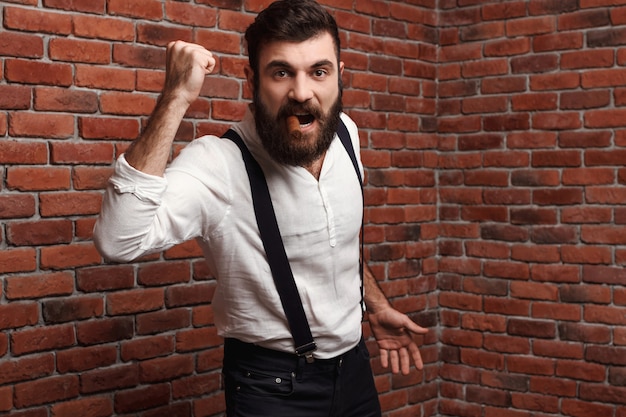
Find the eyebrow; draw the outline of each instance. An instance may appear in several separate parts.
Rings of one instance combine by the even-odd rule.
[[[266,69],[268,70],[278,68],[292,68],[291,64],[285,61],[279,60],[274,60],[267,64]],[[330,67],[334,68],[334,63],[330,60],[325,59],[317,62],[313,64],[310,68],[313,69],[325,67]]]

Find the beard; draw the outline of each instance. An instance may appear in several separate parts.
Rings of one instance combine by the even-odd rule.
[[[322,109],[309,102],[299,103],[291,100],[280,108],[276,116],[271,115],[267,107],[262,101],[256,90],[253,97],[255,125],[263,146],[272,158],[278,162],[294,166],[307,166],[322,156],[330,146],[335,135],[342,110],[342,90],[340,86],[338,97],[326,114]],[[313,116],[320,126],[319,133],[314,138],[315,132],[303,134],[301,139],[293,139],[288,132],[286,120],[289,115],[307,113]]]

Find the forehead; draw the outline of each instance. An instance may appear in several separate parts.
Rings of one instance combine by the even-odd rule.
[[[337,65],[337,57],[335,45],[332,37],[329,33],[325,32],[301,42],[281,41],[273,41],[266,44],[262,47],[259,56],[259,66],[261,70],[270,65],[276,62],[282,62],[294,67],[308,67],[322,61],[328,61]]]

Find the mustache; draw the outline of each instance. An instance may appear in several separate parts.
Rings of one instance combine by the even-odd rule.
[[[279,119],[285,118],[292,115],[297,114],[309,113],[317,119],[323,119],[324,114],[321,108],[309,102],[303,103],[298,102],[290,100],[290,101],[281,107],[278,112],[277,117]]]

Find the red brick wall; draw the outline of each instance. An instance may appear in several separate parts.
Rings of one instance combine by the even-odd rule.
[[[220,416],[224,408],[220,387],[221,343],[214,329],[210,302],[215,286],[194,243],[187,243],[130,265],[106,265],[91,243],[91,231],[101,203],[101,197],[114,160],[136,138],[154,106],[164,78],[164,47],[170,40],[181,39],[201,43],[219,56],[217,74],[209,76],[200,99],[191,107],[178,135],[175,152],[197,135],[220,134],[243,115],[248,95],[243,80],[245,60],[240,34],[269,0],[206,0],[184,1],[131,0],[13,0],[0,3],[0,356],[0,415],[23,416]],[[370,186],[367,190],[368,258],[396,306],[431,327],[436,328],[436,256],[437,219],[435,179],[436,158],[423,156],[422,150],[436,147],[436,132],[420,132],[421,116],[436,115],[436,11],[434,1],[414,2],[326,0],[341,26],[346,70],[345,107],[360,125]],[[394,379],[374,361],[382,403],[391,417],[436,413],[438,357],[436,330],[426,339],[427,372]]]
[[[444,0],[440,1],[440,28],[438,117],[427,123],[438,135],[437,191],[440,228],[438,242],[441,363],[439,412],[443,415],[480,417],[552,415],[581,417],[626,416],[626,289],[626,144],[625,89],[626,1],[593,0],[498,1]]]
[[[367,171],[366,243],[368,259],[394,305],[432,330],[422,343],[426,370],[393,377],[372,360],[386,417],[450,415],[468,417],[533,416],[626,417],[626,290],[626,69],[626,0],[539,0],[517,1],[429,0],[324,0],[342,27],[346,111],[361,125],[362,152]],[[219,55],[218,67],[180,128],[175,151],[199,134],[219,134],[242,115],[248,95],[243,80],[242,30],[269,1],[235,0],[156,1],[152,0],[16,0],[0,3],[0,367],[0,416],[213,416],[224,411],[219,382],[221,344],[213,326],[210,302],[214,288],[195,244],[188,243],[130,265],[105,265],[91,243],[91,231],[114,159],[136,138],[152,109],[163,81],[164,47],[170,39],[199,42]]]

